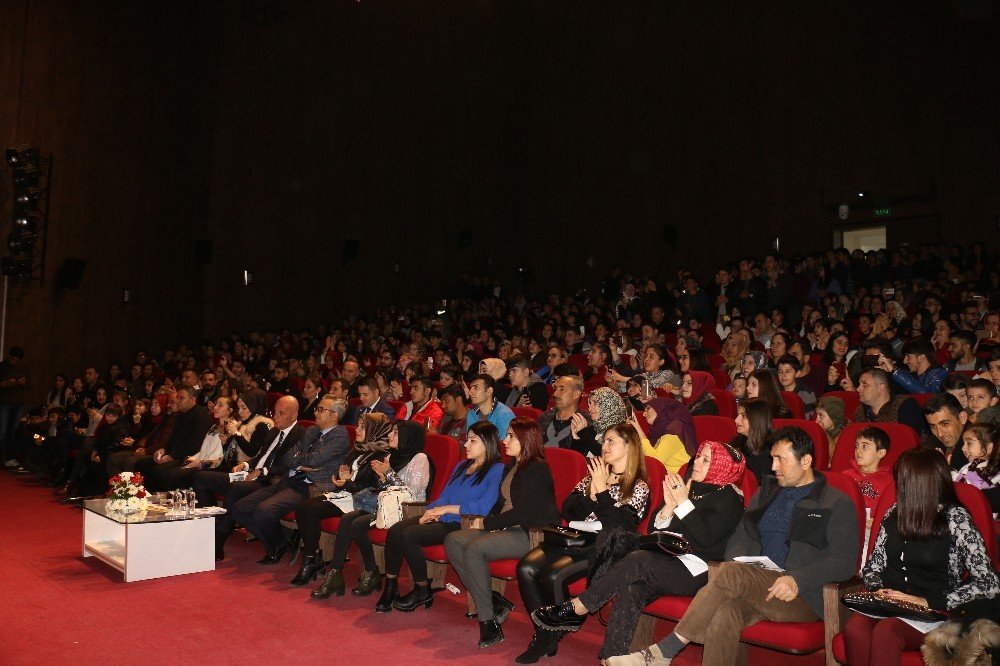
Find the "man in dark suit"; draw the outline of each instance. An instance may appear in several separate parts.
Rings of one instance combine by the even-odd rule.
[[[256,457],[233,466],[232,473],[247,472],[245,481],[230,481],[230,470],[211,470],[199,472],[195,475],[193,485],[197,495],[199,505],[206,506],[215,504],[214,498],[217,493],[225,493],[224,506],[229,509],[240,500],[262,488],[277,484],[286,475],[285,454],[298,443],[305,431],[297,422],[298,402],[293,396],[283,396],[275,403],[272,427],[268,434],[268,438]],[[226,539],[235,529],[236,523],[231,513],[216,517],[216,560],[223,560],[223,546]]]
[[[358,386],[359,396],[362,404],[359,416],[370,413],[380,412],[386,414],[392,422],[396,420],[396,412],[381,395],[377,380],[373,377],[369,377],[362,381]]]
[[[281,518],[299,504],[309,498],[312,490],[320,493],[333,491],[332,477],[343,463],[350,447],[350,441],[346,429],[338,424],[346,411],[346,402],[325,396],[316,408],[316,425],[309,428],[284,455],[283,464],[287,472],[272,484],[258,489],[226,507],[234,520],[245,527],[263,543],[267,554],[257,564],[269,565],[278,563],[288,550],[280,522]]]

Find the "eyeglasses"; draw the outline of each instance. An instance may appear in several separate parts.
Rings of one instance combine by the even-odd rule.
[[[326,408],[319,406],[318,406],[314,408],[314,412],[318,413],[327,412],[333,412],[334,410],[330,408]]]

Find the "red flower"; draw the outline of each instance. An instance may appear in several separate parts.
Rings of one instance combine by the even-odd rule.
[[[136,497],[141,499],[142,498],[146,497],[146,492],[143,490],[141,490],[137,492]]]

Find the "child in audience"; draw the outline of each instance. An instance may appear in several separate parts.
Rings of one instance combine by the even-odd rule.
[[[805,418],[809,419],[813,417],[813,413],[817,399],[815,392],[807,386],[803,380],[798,377],[798,373],[803,369],[802,363],[794,356],[790,354],[786,354],[778,359],[776,363],[778,381],[781,391],[797,394],[804,404]]]
[[[963,452],[969,461],[961,470],[952,473],[954,480],[972,485],[984,491],[1000,487],[1000,425],[995,424],[978,423],[967,428],[963,435]]]
[[[997,388],[990,380],[980,378],[971,380],[966,390],[968,419],[969,423],[1000,423],[1000,409],[997,405],[998,401]]]
[[[829,451],[827,460],[832,461],[839,437],[847,423],[843,400],[837,397],[825,396],[817,402],[815,413],[815,420],[823,429],[828,437]]]
[[[747,380],[746,376],[742,374],[738,374],[733,380],[730,387],[730,391],[734,397],[737,405],[741,404],[747,397]]]
[[[867,553],[868,542],[873,512],[883,491],[892,481],[892,473],[881,464],[888,452],[890,441],[888,436],[882,429],[872,426],[860,431],[855,440],[855,455],[850,468],[843,473],[858,484],[865,502],[866,522],[864,553]]]

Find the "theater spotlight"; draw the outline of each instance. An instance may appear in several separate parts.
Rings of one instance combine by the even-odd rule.
[[[8,242],[8,247],[11,253],[15,255],[22,253],[30,253],[34,247],[35,237],[33,236],[11,237]]]
[[[13,222],[15,229],[22,231],[32,232],[36,229],[37,223],[37,217],[35,213],[23,213],[15,215]]]
[[[37,208],[37,206],[40,196],[39,190],[33,189],[22,190],[16,193],[14,197],[14,203],[18,210],[25,212],[34,212]]]
[[[5,150],[5,158],[9,166],[13,168],[22,168],[34,164],[37,160],[37,149],[31,146],[25,145],[21,145],[13,148],[9,148]]]
[[[12,180],[14,187],[18,189],[27,188],[33,188],[38,186],[40,178],[38,170],[30,167],[24,169],[15,169],[12,175]]]

